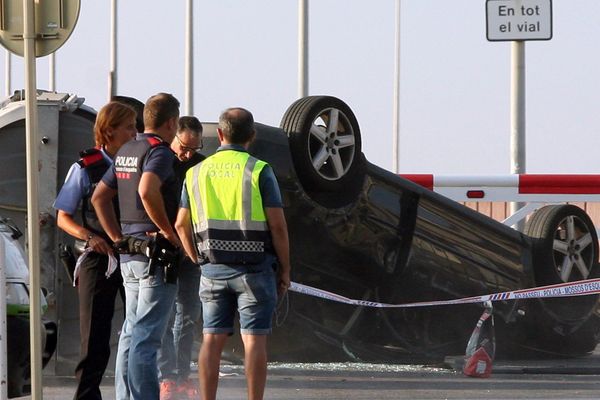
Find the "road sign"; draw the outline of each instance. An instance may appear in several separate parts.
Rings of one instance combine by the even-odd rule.
[[[79,15],[80,5],[80,0],[44,0],[35,2],[35,57],[42,57],[54,52],[66,42],[74,29]],[[0,43],[11,52],[24,57],[24,13],[22,0],[0,0]]]
[[[552,37],[552,0],[487,0],[486,5],[486,25],[487,39],[490,41],[516,41],[539,40],[550,40]]]

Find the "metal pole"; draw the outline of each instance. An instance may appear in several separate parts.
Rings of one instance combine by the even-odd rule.
[[[110,53],[110,66],[108,88],[108,102],[115,95],[117,94],[117,8],[117,0],[111,0],[111,16]]]
[[[42,384],[41,314],[39,241],[40,237],[39,232],[38,179],[39,175],[38,166],[38,143],[37,138],[38,128],[36,82],[35,33],[34,0],[23,0],[24,8],[24,55],[26,83],[25,87],[26,105],[26,140],[27,162],[27,182],[28,244],[30,287],[30,338],[31,360],[31,400],[37,400],[42,398]]]
[[[511,44],[511,174],[524,174],[526,171],[526,102],[525,79],[525,41],[513,41]],[[523,203],[510,202],[510,215],[514,214],[517,210],[523,206]],[[521,222],[516,229],[522,230],[523,225]]]
[[[309,29],[308,24],[308,0],[298,0],[298,22],[299,26],[298,37],[298,98],[306,97],[308,93],[308,33]]]
[[[8,50],[6,50],[5,65],[5,96],[8,97],[11,95],[11,77],[12,53]]]
[[[400,59],[401,37],[401,0],[396,0],[396,13],[395,36],[395,57],[394,80],[394,90],[393,113],[393,170],[397,175],[399,172],[400,130]]]
[[[7,313],[6,296],[3,292],[0,296],[0,374],[0,399],[5,400],[7,399],[8,392],[7,383],[7,370],[8,366],[7,361]],[[4,237],[0,237],[0,288],[6,288],[6,272],[7,266],[5,254],[5,248]]]
[[[185,88],[184,92],[185,102],[185,107],[184,111],[185,115],[193,115],[193,89],[194,85],[193,66],[194,57],[193,56],[193,0],[187,0],[186,3],[185,46]]]
[[[49,56],[49,90],[52,92],[56,91],[55,82],[56,84],[56,76],[55,67],[56,61],[55,52],[52,52]]]

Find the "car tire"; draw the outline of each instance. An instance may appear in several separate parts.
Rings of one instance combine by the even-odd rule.
[[[283,116],[280,126],[288,135],[291,154],[298,179],[306,191],[337,192],[343,191],[350,186],[354,187],[356,182],[361,176],[363,159],[361,155],[361,137],[358,123],[349,106],[339,99],[331,96],[310,96],[298,100],[291,105]]]
[[[598,263],[598,239],[596,230],[591,220],[584,210],[574,205],[551,205],[543,207],[531,216],[525,227],[524,233],[533,238],[533,261],[535,281],[538,286],[550,285],[600,277],[600,267]],[[583,296],[560,298],[545,298],[539,300],[544,315],[549,316],[551,321],[546,321],[551,325],[551,329],[556,332],[564,331],[573,333],[573,329],[585,322],[597,307],[598,295]]]
[[[536,284],[545,285],[568,282],[590,278],[599,273],[595,269],[598,258],[598,237],[593,223],[585,211],[575,205],[550,205],[542,208],[532,215],[525,227],[525,233],[534,239],[534,269]]]

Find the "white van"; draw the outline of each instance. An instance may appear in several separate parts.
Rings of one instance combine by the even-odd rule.
[[[22,234],[18,228],[8,219],[0,218],[0,239],[4,243],[5,255],[2,266],[6,277],[7,329],[8,389],[8,397],[15,397],[30,393],[30,367],[29,334],[30,330],[29,315],[29,272],[25,255],[21,245],[17,240]],[[57,325],[53,322],[42,318],[42,331],[43,367],[47,364],[55,350],[57,339]],[[42,298],[42,312],[46,312],[47,304],[44,294]]]

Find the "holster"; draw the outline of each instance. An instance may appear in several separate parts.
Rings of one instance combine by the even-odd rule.
[[[86,242],[81,240],[76,239],[74,242],[73,248],[72,251],[75,256],[78,257],[85,251],[86,247]]]
[[[156,274],[156,268],[162,268],[164,282],[173,284],[177,282],[179,264],[180,260],[180,254],[179,249],[174,246],[165,238],[161,235],[157,234],[149,245],[150,255],[149,274],[153,276]]]
[[[68,244],[60,243],[59,246],[59,257],[65,269],[67,275],[72,283],[74,278],[74,272],[76,265],[76,259],[72,249]]]

